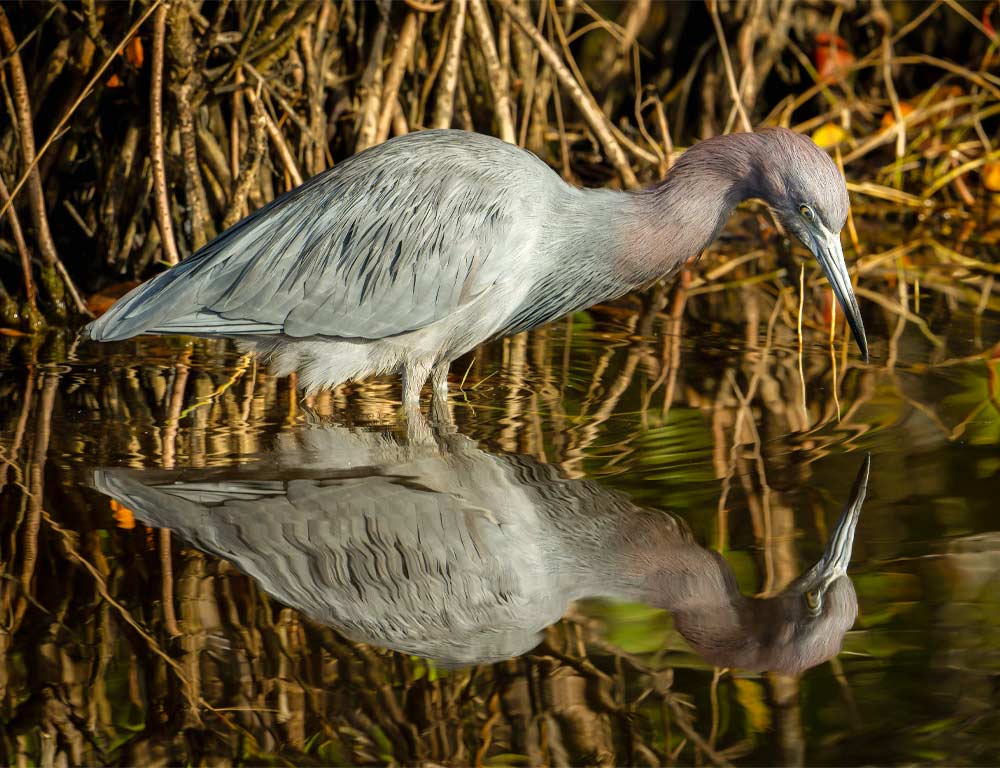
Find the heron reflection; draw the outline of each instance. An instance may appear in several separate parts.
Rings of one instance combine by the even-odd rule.
[[[742,596],[731,568],[719,554],[697,544],[685,522],[667,513],[637,506],[626,496],[592,481],[565,479],[556,468],[525,456],[488,453],[460,434],[443,436],[441,445],[402,445],[386,434],[318,426],[280,439],[273,452],[247,465],[210,470],[97,470],[94,486],[129,508],[148,525],[172,528],[194,546],[232,562],[275,598],[353,639],[458,666],[508,659],[535,648],[542,630],[560,619],[574,599],[602,597],[643,603],[672,611],[677,630],[707,661],[720,666],[798,673],[835,655],[857,615],[856,594],[846,573],[869,474],[867,458],[821,559],[782,592],[767,599]]]

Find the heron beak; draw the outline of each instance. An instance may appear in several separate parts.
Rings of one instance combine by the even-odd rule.
[[[865,362],[869,362],[869,352],[865,332],[859,307],[853,291],[839,236],[840,235],[830,233],[826,242],[818,241],[813,250],[814,255],[822,268],[843,311]]]
[[[870,472],[870,456],[866,456],[855,480],[849,502],[845,507],[831,536],[821,559],[814,568],[810,586],[823,592],[839,577],[846,575],[851,557],[856,528],[865,498]]]

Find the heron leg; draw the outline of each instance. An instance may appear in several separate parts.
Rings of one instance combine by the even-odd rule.
[[[450,367],[450,361],[444,361],[437,364],[433,369],[431,377],[433,390],[434,399],[441,399],[447,402],[449,388],[448,381],[448,375]]]
[[[436,446],[435,434],[432,427],[418,407],[404,404],[403,409],[406,421],[406,430],[408,442],[411,446]]]
[[[404,365],[402,376],[403,405],[406,410],[419,409],[421,391],[430,373],[430,366],[424,364],[408,363]]]

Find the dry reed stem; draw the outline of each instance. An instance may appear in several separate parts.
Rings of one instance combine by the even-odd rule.
[[[935,346],[941,348],[945,347],[945,342],[933,333],[923,318],[913,313],[903,305],[896,304],[881,294],[861,287],[856,287],[855,292],[858,296],[874,302],[904,319],[914,323],[925,337]]]
[[[902,188],[902,174],[901,165],[906,149],[906,124],[903,119],[900,103],[895,87],[892,75],[892,65],[893,51],[887,28],[882,37],[883,62],[882,73],[884,86],[889,97],[894,117],[894,124],[892,129],[895,135],[895,148],[896,160],[893,173],[894,185],[897,189]]]
[[[566,135],[561,96],[558,87],[558,82],[555,82],[553,87],[554,97],[553,101],[555,109],[558,133],[559,133],[560,156],[562,168],[562,177],[568,181],[572,181],[573,177],[570,155],[570,152]]]
[[[509,101],[510,84],[507,71],[501,64],[497,49],[492,26],[485,0],[467,0],[479,43],[487,68],[490,86],[494,102],[494,114],[500,139],[516,145],[516,136]]]
[[[251,133],[249,145],[233,189],[231,201],[228,209],[224,216],[222,226],[224,230],[232,226],[242,218],[250,190],[256,180],[261,161],[265,154],[266,148],[266,119],[259,109],[259,105],[250,121]]]
[[[69,294],[78,313],[83,316],[89,318],[93,318],[93,313],[90,311],[67,270],[61,260],[57,260],[54,265],[55,270],[62,280],[66,290]]]
[[[61,135],[62,129],[79,106],[86,98],[112,62],[121,52],[147,18],[156,10],[162,0],[154,0],[153,4],[143,12],[139,19],[133,24],[112,53],[103,63],[87,83],[80,94],[73,102],[53,129],[48,138],[34,155],[33,159],[11,191],[9,197],[0,209],[0,215],[4,214],[12,204],[13,200],[35,170],[39,161],[57,137]],[[71,278],[60,260],[56,259],[55,268],[62,278],[79,313],[88,317],[93,316],[80,296]]]
[[[44,264],[51,267],[59,260],[49,227],[45,206],[45,200],[37,164],[40,153],[36,154],[31,105],[28,86],[17,45],[5,9],[0,5],[0,41],[7,52],[7,60],[13,92],[16,113],[10,117],[17,120],[22,158],[29,185],[29,208],[34,226],[40,255]],[[20,188],[19,182],[5,201],[3,211],[7,210]]]
[[[417,35],[417,13],[408,13],[393,50],[393,56],[384,78],[381,97],[381,107],[376,128],[374,143],[379,144],[387,140],[394,116],[398,108],[398,92],[408,63],[412,55]]]
[[[731,97],[738,112],[744,132],[752,132],[752,125],[745,111],[736,79],[718,10],[718,0],[706,0],[719,42],[720,49]]]
[[[447,51],[438,86],[434,112],[430,127],[438,129],[450,128],[453,120],[455,91],[458,80],[466,15],[466,0],[452,0],[452,12],[450,20],[450,33],[448,38]]]
[[[804,280],[805,264],[800,264],[799,289],[799,298],[797,318],[797,332],[798,350],[797,361],[799,378],[801,386],[802,408],[805,421],[808,426],[808,412],[806,404],[806,386],[803,368],[803,354],[804,340],[802,328],[803,328],[803,314],[805,294],[805,284]]]
[[[29,250],[24,239],[23,234],[15,208],[11,207],[7,210],[8,221],[20,259],[26,299],[28,307],[28,311],[31,316],[29,320],[32,325],[38,322],[39,318],[36,302],[36,290],[33,276]],[[0,202],[6,204],[10,200],[8,191],[1,175],[0,177]]]
[[[538,63],[540,56],[539,49],[530,45],[530,38],[519,29],[514,34],[515,50],[518,54],[520,77],[523,83],[523,101],[524,107],[518,137],[518,146],[527,147],[527,140],[528,128],[536,105],[535,90],[539,80]],[[542,1],[539,5],[537,26],[539,30],[547,21],[547,12],[550,4]],[[527,0],[522,0],[522,4],[527,8]],[[510,15],[505,13],[503,18],[510,19]]]
[[[585,92],[560,59],[557,53],[526,14],[510,0],[497,0],[497,2],[532,42],[542,57],[553,71],[601,143],[608,157],[621,177],[625,186],[630,189],[639,187],[639,182],[614,136],[608,121],[592,98],[588,99]]]
[[[370,52],[362,77],[359,92],[362,98],[362,103],[357,120],[357,138],[354,152],[359,152],[373,145],[376,141],[379,119],[379,108],[382,103],[383,73],[382,59],[388,34],[388,20],[380,2],[379,7],[380,19],[372,40]]]
[[[446,0],[434,3],[430,2],[422,2],[419,0],[404,0],[407,6],[417,11],[431,14],[436,13],[445,8],[447,4]]]
[[[924,198],[929,198],[942,188],[951,182],[956,180],[970,171],[983,166],[992,161],[1000,159],[1000,150],[995,150],[985,155],[970,160],[956,167],[936,180],[923,193]]]
[[[164,3],[157,6],[154,22],[151,71],[150,100],[150,157],[154,188],[154,210],[156,223],[159,229],[164,261],[170,266],[180,263],[172,225],[164,159],[163,120],[163,71],[167,15],[168,9]]]
[[[955,0],[943,0],[946,5],[978,30],[994,45],[1000,46],[1000,39],[995,31],[991,31],[977,18]]]
[[[258,92],[248,88],[246,92],[248,100],[253,108],[263,117],[268,135],[277,150],[286,171],[289,175],[295,187],[304,183],[296,162],[294,156],[283,135],[268,112],[264,109]],[[262,87],[263,80],[258,80],[258,88]]]
[[[209,215],[207,199],[199,165],[195,124],[195,112],[197,100],[201,98],[202,75],[198,68],[198,50],[194,39],[190,5],[185,1],[172,3],[169,8],[169,24],[167,30],[166,45],[171,61],[171,79],[170,89],[174,97],[177,115],[177,129],[181,146],[181,158],[184,169],[185,202],[190,219],[192,249],[198,251],[214,234],[214,227]]]

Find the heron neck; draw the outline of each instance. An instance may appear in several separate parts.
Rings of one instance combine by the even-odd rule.
[[[708,659],[725,666],[732,662],[737,648],[743,654],[758,645],[763,615],[769,614],[767,601],[744,596],[740,591],[731,568],[718,553],[702,550],[698,571],[677,571],[674,567],[653,572],[644,583],[641,598],[643,602],[668,610],[672,614],[675,628],[690,645]]]
[[[622,260],[625,267],[646,280],[673,273],[691,259],[698,257],[716,238],[736,206],[745,199],[760,196],[760,163],[761,139],[757,134],[743,133],[712,138],[695,145],[685,152],[662,181],[646,189],[628,194],[628,212],[625,218],[626,230]]]

